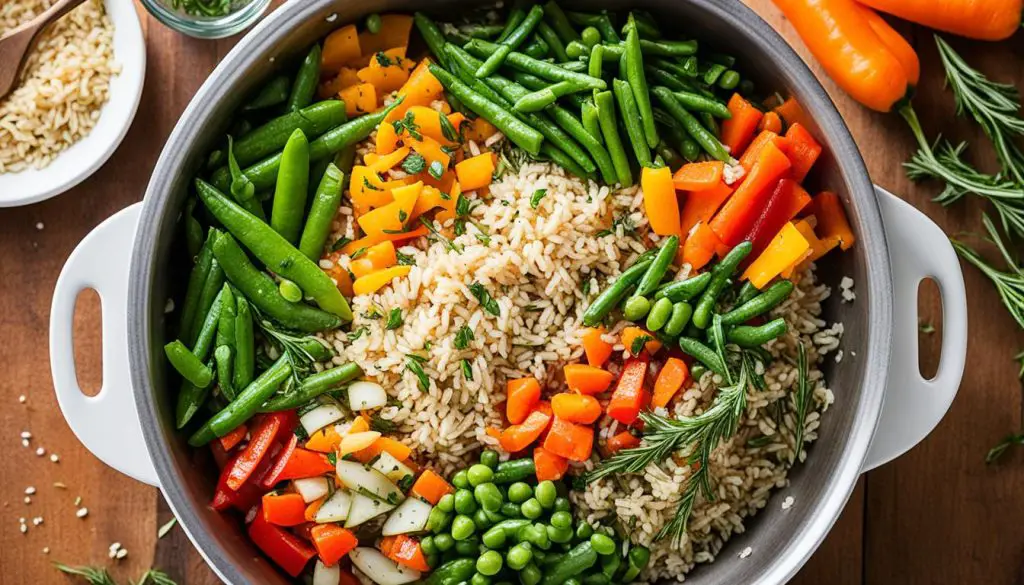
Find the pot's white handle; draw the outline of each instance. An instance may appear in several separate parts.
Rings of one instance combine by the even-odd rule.
[[[876,186],[885,228],[893,278],[893,327],[892,350],[883,410],[863,470],[868,471],[901,455],[922,441],[938,424],[949,408],[959,388],[966,360],[967,334],[967,311],[965,287],[959,261],[945,233],[924,214],[889,192]],[[926,380],[920,374],[918,352],[918,291],[920,282],[928,277],[938,285],[942,304],[942,334],[940,363],[934,379]]]
[[[87,449],[106,464],[139,481],[156,486],[158,480],[145,443],[134,400],[127,349],[127,303],[129,264],[142,203],[137,203],[117,213],[95,228],[77,247],[67,261],[56,283],[50,317],[50,361],[54,387],[61,410],[71,429]],[[102,387],[96,396],[90,397],[83,394],[77,382],[73,348],[73,320],[77,296],[85,289],[94,289],[100,297],[102,316]]]

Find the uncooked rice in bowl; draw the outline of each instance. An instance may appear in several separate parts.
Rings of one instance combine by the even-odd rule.
[[[98,121],[101,108],[108,100],[110,79],[119,72],[113,60],[113,25],[100,0],[89,0],[52,25],[41,34],[27,61],[20,84],[5,98],[0,99],[0,173],[17,172],[32,168],[43,168],[52,162],[56,156],[88,134]],[[55,0],[14,0],[0,3],[0,36],[30,20],[50,7]]]

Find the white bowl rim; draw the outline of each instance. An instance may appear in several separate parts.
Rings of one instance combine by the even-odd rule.
[[[0,173],[0,207],[14,207],[38,202],[59,195],[79,184],[99,169],[110,157],[122,141],[131,125],[140,103],[145,78],[146,62],[146,48],[138,13],[132,0],[104,0],[104,6],[114,25],[113,47],[114,59],[122,71],[111,79],[108,102],[102,106],[99,120],[88,135],[62,152],[47,166],[41,169],[29,169],[14,173]]]

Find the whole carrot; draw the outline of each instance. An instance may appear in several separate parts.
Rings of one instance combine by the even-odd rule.
[[[880,19],[870,19],[873,14],[852,0],[773,0],[791,22],[803,41],[831,78],[845,91],[860,103],[874,110],[888,112],[909,95],[917,78],[917,60],[912,48],[905,44],[894,51],[890,46],[899,35]],[[876,29],[885,31],[881,37]]]
[[[1009,38],[1021,25],[1024,12],[1024,0],[860,0],[863,4],[904,19],[935,29],[975,39],[995,41]]]

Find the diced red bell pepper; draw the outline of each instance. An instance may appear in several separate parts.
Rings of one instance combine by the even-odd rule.
[[[293,434],[286,446],[275,460],[274,466],[261,483],[264,488],[269,489],[281,481],[321,476],[335,469],[324,454],[297,447],[297,437]]]
[[[790,179],[781,179],[776,185],[771,195],[754,224],[743,240],[752,242],[753,248],[747,258],[747,263],[751,262],[760,255],[787,222],[794,218],[799,211],[809,203],[811,199],[808,193],[794,181]]]
[[[229,475],[242,453],[238,453],[230,458],[221,471],[211,505],[214,510],[221,511],[234,508],[244,513],[250,510],[259,500],[264,490],[260,486],[258,481],[250,481],[243,484],[239,490],[232,490],[227,483]],[[253,474],[253,478],[260,478],[269,470],[271,459],[267,458],[262,461]]]
[[[266,521],[279,526],[297,526],[306,522],[304,515],[306,505],[301,495],[297,493],[276,494],[271,492],[263,495],[262,500],[262,512]]]
[[[623,367],[617,384],[607,408],[608,415],[623,424],[629,425],[636,421],[641,410],[649,404],[650,394],[644,387],[644,383],[648,367],[648,360],[642,357],[628,358]]]
[[[422,572],[427,572],[431,569],[422,550],[420,544],[417,540],[406,535],[401,535],[384,537],[380,543],[380,550],[386,557],[400,564]]]
[[[298,437],[293,432],[278,455],[273,459],[273,463],[269,471],[261,478],[260,485],[265,489],[270,489],[280,481],[280,477],[292,454],[297,447]]]
[[[236,492],[243,485],[271,449],[278,437],[294,431],[297,418],[293,410],[265,415],[251,435],[251,440],[231,467],[227,480],[227,486]]]
[[[316,550],[324,564],[330,566],[334,565],[352,550],[358,546],[358,539],[351,531],[334,524],[320,524],[312,528],[311,534]]]
[[[308,561],[316,555],[316,550],[305,541],[285,530],[266,521],[261,510],[255,516],[248,528],[249,537],[269,558],[291,576],[296,577],[302,572]]]

